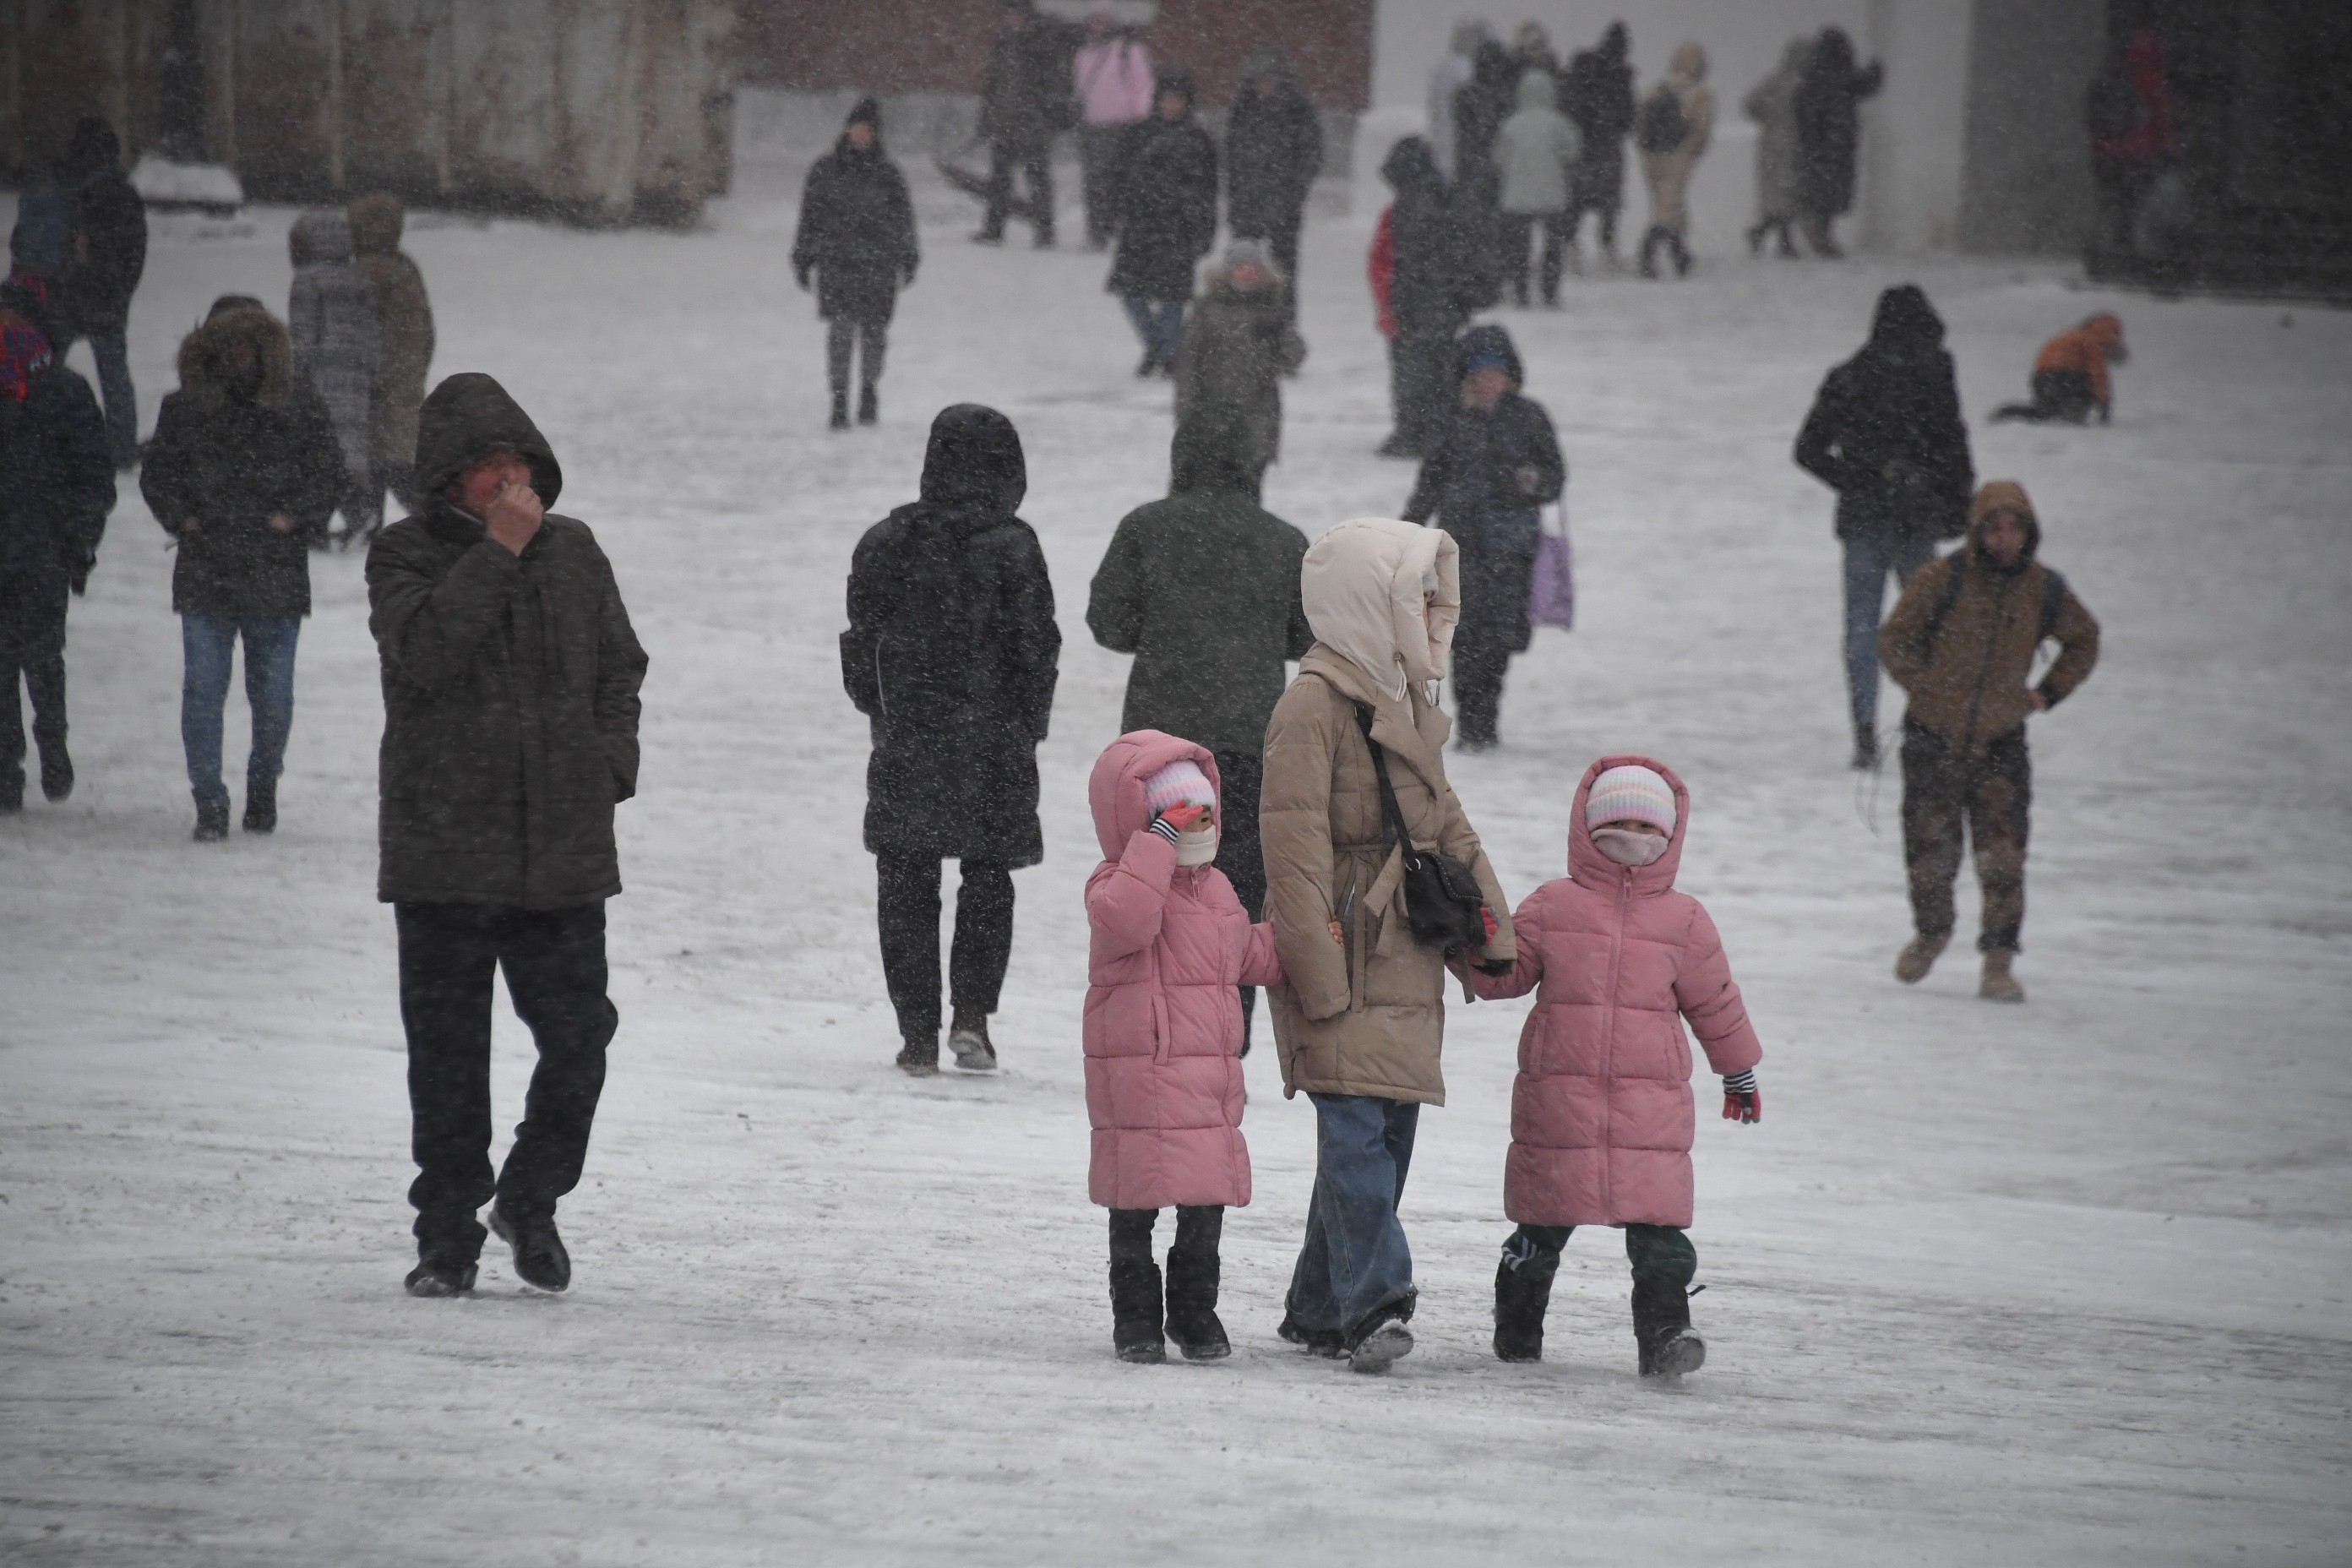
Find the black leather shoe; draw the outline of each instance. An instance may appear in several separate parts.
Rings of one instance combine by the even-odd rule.
[[[432,1299],[449,1298],[467,1293],[474,1289],[478,1270],[476,1263],[430,1258],[422,1260],[405,1278],[405,1289],[411,1296]]]
[[[895,1065],[910,1076],[920,1077],[936,1076],[940,1070],[938,1037],[935,1032],[929,1035],[909,1034],[905,1037],[901,1050],[895,1058]]]
[[[538,1221],[516,1221],[493,1205],[488,1223],[490,1230],[511,1247],[516,1273],[527,1283],[545,1291],[559,1292],[568,1289],[571,1269],[568,1255],[551,1216]]]
[[[274,832],[278,818],[274,784],[257,784],[249,782],[242,821],[242,829],[248,833],[267,835]]]
[[[197,818],[192,837],[197,842],[218,842],[226,839],[228,829],[228,811],[226,803],[217,805],[200,805],[197,809]]]
[[[72,793],[76,778],[75,770],[65,746],[61,742],[54,746],[41,748],[39,775],[44,797],[50,802],[58,803],[67,800]]]
[[[1309,1353],[1328,1359],[1337,1359],[1345,1350],[1344,1335],[1338,1329],[1315,1329],[1301,1323],[1293,1314],[1286,1312],[1276,1331],[1279,1338],[1306,1351]]]

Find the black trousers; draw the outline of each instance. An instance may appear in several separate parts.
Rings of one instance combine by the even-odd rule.
[[[495,1196],[501,1211],[526,1221],[549,1215],[580,1179],[618,1015],[607,994],[604,907],[601,902],[547,911],[503,906],[406,903],[395,905],[402,1014],[407,1039],[413,1154],[420,1173],[409,1190],[420,1256],[466,1262],[478,1256],[486,1233],[475,1212]],[[539,1057],[527,1093],[524,1117],[502,1170],[493,1178],[489,1158],[492,981],[502,967],[516,1013],[532,1032]]]
[[[1517,303],[1525,306],[1529,300],[1530,246],[1539,226],[1541,230],[1540,297],[1547,305],[1557,302],[1562,276],[1564,254],[1572,226],[1569,212],[1535,214],[1505,212],[1500,215],[1505,278],[1511,285]]]
[[[64,655],[67,591],[60,585],[53,595],[36,593],[20,584],[0,584],[0,780],[19,779],[26,751],[19,681],[32,702],[34,739],[43,752],[62,751],[68,732]],[[1255,791],[1250,811],[1255,832]]]
[[[1411,331],[1401,327],[1399,334],[1389,341],[1394,433],[1417,452],[1425,454],[1440,437],[1448,406],[1454,340],[1450,332]]]
[[[1458,713],[1460,740],[1475,743],[1489,743],[1498,739],[1499,710],[1507,668],[1513,650],[1498,644],[1474,639],[1465,641],[1457,637],[1452,651],[1452,675]]]
[[[830,389],[837,396],[845,396],[848,388],[853,351],[862,348],[857,377],[862,390],[875,387],[882,376],[887,347],[887,324],[881,321],[863,321],[846,317],[834,317],[828,321],[827,367]]]
[[[936,1035],[941,1024],[940,920],[941,910],[942,862],[935,858],[885,853],[877,856],[877,915],[886,983],[903,1036]],[[1012,948],[1014,895],[1010,866],[966,859],[961,861],[949,979],[951,1004],[956,1014],[991,1014],[997,1008]]]
[[[999,142],[992,144],[988,192],[982,233],[991,237],[1002,235],[1008,214],[1029,217],[1039,244],[1052,244],[1055,235],[1055,202],[1051,164],[1051,142],[1048,139],[1030,147]],[[1027,204],[1016,205],[1013,193],[1015,166],[1024,174],[1028,192]]]
[[[1220,837],[1215,864],[1232,884],[1243,906],[1254,921],[1263,919],[1268,882],[1264,862],[1257,809],[1265,774],[1261,752],[1216,752],[1215,755],[1221,784]],[[1244,985],[1239,988],[1244,1017],[1244,1047],[1246,1051],[1257,988]]]
[[[1167,1317],[1180,1322],[1216,1307],[1221,1281],[1221,1239],[1223,1205],[1178,1206],[1175,1237],[1168,1254],[1165,1306]],[[1159,1315],[1160,1286],[1152,1236],[1159,1209],[1112,1209],[1108,1214],[1109,1278],[1115,1317],[1122,1320]]]

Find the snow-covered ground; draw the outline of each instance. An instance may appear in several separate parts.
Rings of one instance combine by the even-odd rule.
[[[562,1214],[578,1272],[566,1297],[526,1292],[494,1249],[472,1301],[410,1300],[405,1106],[389,912],[373,901],[376,685],[357,559],[319,559],[278,835],[191,845],[164,542],[128,494],[71,630],[76,798],[0,825],[0,1558],[12,1563],[2342,1563],[2352,1524],[2351,1116],[2352,599],[2352,317],[2299,307],[2122,301],[2133,347],[2113,430],[1978,428],[1979,472],[2023,479],[2047,519],[2047,552],[2105,624],[2103,667],[2035,735],[2039,780],[2023,1009],[1979,1005],[1965,952],[1913,992],[1888,976],[1906,928],[1892,777],[1859,797],[1846,761],[1829,499],[1786,456],[1820,373],[1856,343],[1877,287],[1916,276],[1949,318],[1969,411],[2018,394],[2039,338],[2105,301],[2047,265],[1706,262],[1685,286],[1576,282],[1561,312],[1505,312],[1568,448],[1585,618],[1517,665],[1500,752],[1457,760],[1454,778],[1515,897],[1561,870],[1564,811],[1578,771],[1602,750],[1650,749],[1689,778],[1696,805],[1685,883],[1712,908],[1768,1045],[1760,1127],[1701,1122],[1697,1226],[1709,1366],[1674,1393],[1638,1384],[1614,1236],[1580,1237],[1560,1278],[1544,1364],[1506,1368],[1486,1348],[1517,1005],[1454,1009],[1448,1107],[1426,1115],[1406,1211],[1423,1292],[1418,1352],[1381,1381],[1297,1355],[1272,1336],[1308,1187],[1313,1119],[1251,1058],[1259,1201],[1227,1222],[1229,1363],[1140,1370],[1113,1362],[1080,1081],[1086,767],[1116,727],[1124,664],[1085,636],[1085,584],[1118,517],[1163,489],[1168,391],[1129,379],[1135,351],[1093,256],[966,246],[969,206],[926,190],[928,261],[898,319],[878,432],[824,432],[820,327],[786,270],[790,198],[739,197],[698,235],[599,235],[425,220],[412,237],[442,324],[437,371],[491,370],[534,412],[568,468],[563,508],[600,531],[650,653],[643,794],[622,812],[625,879],[610,933],[621,1030],[586,1182]],[[894,1070],[859,825],[865,737],[836,679],[841,581],[859,531],[913,491],[929,414],[964,398],[997,403],[1019,423],[1069,643],[1045,772],[1048,861],[1024,873],[999,1077],[911,1083]],[[1308,337],[1269,504],[1307,530],[1400,506],[1411,472],[1368,455],[1384,430],[1385,367],[1360,279],[1363,216],[1309,231]],[[216,225],[159,235],[133,322],[132,359],[151,423],[178,337],[222,290],[285,297],[284,212],[261,212],[246,237]],[[517,1116],[528,1037],[499,1020],[500,1123]]]

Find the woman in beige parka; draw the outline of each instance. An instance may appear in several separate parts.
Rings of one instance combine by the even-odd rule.
[[[1462,957],[1501,973],[1515,958],[1507,900],[1444,772],[1443,751],[1451,723],[1431,697],[1445,668],[1460,604],[1455,542],[1444,531],[1390,520],[1360,519],[1336,525],[1310,547],[1302,568],[1302,603],[1316,640],[1267,729],[1260,817],[1271,920],[1288,981],[1270,994],[1286,1096],[1306,1091],[1318,1108],[1319,1158],[1307,1234],[1287,1300],[1283,1338],[1376,1372],[1408,1351],[1414,1295],[1409,1249],[1397,1217],[1421,1105],[1443,1103],[1442,1049],[1445,954],[1413,939],[1405,918],[1402,848],[1389,842],[1370,749],[1358,715],[1370,714],[1371,740],[1381,747],[1402,818],[1416,845],[1453,856],[1472,867],[1494,922],[1486,945]]]
[[[1652,206],[1652,223],[1640,249],[1640,271],[1643,277],[1657,277],[1655,251],[1662,245],[1669,251],[1678,277],[1690,269],[1688,189],[1696,163],[1710,144],[1715,117],[1714,97],[1706,81],[1709,61],[1702,46],[1687,41],[1675,49],[1668,72],[1643,104],[1635,131]],[[1680,135],[1668,142],[1661,132],[1679,129]]]

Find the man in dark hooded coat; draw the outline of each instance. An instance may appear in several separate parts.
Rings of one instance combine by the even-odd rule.
[[[1921,289],[1906,283],[1881,292],[1868,342],[1857,354],[1828,374],[1798,438],[1795,461],[1837,492],[1835,527],[1844,555],[1845,651],[1855,743],[1853,766],[1866,770],[1877,763],[1878,640],[1886,577],[1891,571],[1901,586],[1934,557],[1937,542],[1963,534],[1974,478],[1968,432],[1960,412],[1953,362],[1943,345],[1945,326]]]
[[[1474,241],[1456,220],[1452,192],[1439,171],[1428,142],[1410,135],[1395,144],[1380,170],[1395,196],[1385,220],[1388,261],[1387,308],[1394,327],[1390,344],[1394,430],[1380,449],[1382,456],[1420,458],[1443,426],[1448,397],[1448,377],[1454,338],[1476,303],[1484,285]]]
[[[1843,255],[1832,234],[1835,220],[1853,207],[1855,194],[1859,136],[1859,103],[1880,91],[1884,68],[1876,61],[1865,68],[1857,65],[1851,38],[1841,27],[1830,26],[1822,31],[1810,57],[1795,99],[1795,114],[1799,142],[1799,204],[1805,234],[1817,255],[1833,259]]]
[[[1598,214],[1599,237],[1604,258],[1612,268],[1617,262],[1616,226],[1622,200],[1625,142],[1636,117],[1629,33],[1623,21],[1613,21],[1596,48],[1578,52],[1562,76],[1559,107],[1577,126],[1581,140],[1570,214],[1570,256],[1574,261],[1582,213]]]
[[[905,174],[882,149],[879,103],[869,96],[854,107],[834,150],[812,165],[804,187],[792,260],[796,279],[804,290],[816,272],[819,312],[829,323],[827,361],[833,429],[846,429],[849,423],[847,394],[852,352],[863,341],[857,422],[871,425],[878,418],[877,387],[887,351],[887,335],[899,286],[914,279],[920,255]]]
[[[1276,268],[1291,284],[1287,310],[1296,315],[1298,247],[1305,205],[1324,162],[1322,130],[1316,110],[1297,82],[1286,52],[1276,47],[1255,51],[1242,65],[1239,88],[1226,125],[1224,155],[1228,223],[1233,237],[1260,239],[1268,245]]]
[[[1043,860],[1036,748],[1046,737],[1061,645],[1046,565],[1034,531],[1014,513],[1026,490],[1025,458],[1012,422],[992,408],[963,404],[945,408],[932,423],[919,499],[870,528],[855,550],[847,590],[848,628],[840,638],[845,690],[872,728],[864,843],[877,858],[879,937],[887,982],[903,1039],[897,1065],[915,1076],[937,1072],[941,995],[939,931],[942,860],[961,862],[951,969],[951,1047],[960,1068],[991,1070],[997,1063],[986,1020],[998,1003],[1013,937],[1013,869]]]
[[[453,1296],[471,1289],[485,1233],[475,1211],[495,1199],[489,1226],[511,1247],[519,1277],[543,1290],[567,1287],[571,1264],[553,1221],[557,1202],[579,1182],[618,1016],[607,994],[604,900],[620,892],[614,808],[636,792],[640,689],[646,667],[609,563],[586,524],[545,511],[562,490],[562,468],[534,423],[491,376],[470,372],[444,379],[421,408],[414,483],[425,509],[379,533],[366,561],[371,629],[379,647],[385,723],[380,755],[379,899],[394,906],[417,1176],[410,1190],[420,1262],[406,1281],[412,1295]],[[492,980],[502,968],[517,1014],[531,1029],[539,1056],[513,1147],[495,1180],[489,1163]]]
[[[1181,340],[1186,305],[1192,296],[1195,267],[1213,247],[1217,229],[1218,156],[1214,141],[1194,118],[1195,85],[1184,71],[1166,71],[1157,80],[1153,115],[1128,128],[1121,142],[1117,214],[1117,249],[1106,288],[1119,297],[1145,349],[1137,374],[1173,374]]]
[[[88,338],[98,370],[113,459],[118,469],[134,467],[138,455],[138,418],[127,353],[127,317],[131,300],[142,276],[148,239],[144,204],[121,170],[120,141],[109,121],[92,115],[77,123],[60,174],[71,207],[74,256],[67,279],[67,334]],[[61,362],[68,343],[55,344]]]

